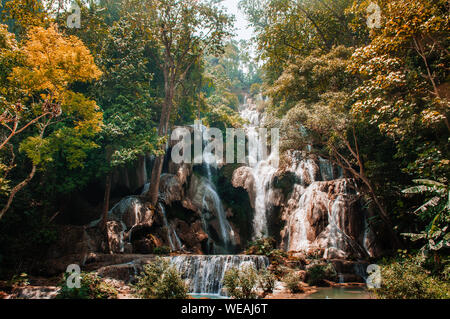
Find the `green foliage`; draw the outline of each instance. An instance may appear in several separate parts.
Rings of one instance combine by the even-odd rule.
[[[156,247],[153,249],[153,253],[157,255],[166,255],[170,254],[171,250],[170,247],[164,246],[160,246],[162,247]]]
[[[321,286],[325,284],[324,280],[336,281],[337,275],[336,271],[331,263],[314,263],[308,266],[306,270],[306,280],[309,285]]]
[[[80,288],[69,288],[67,285],[67,280],[69,275],[66,273],[64,277],[59,286],[61,287],[56,298],[59,299],[116,299],[118,294],[116,290],[111,286],[102,280],[97,274],[93,273],[86,273],[84,272],[80,274],[81,278],[80,282],[81,286]]]
[[[226,289],[228,294],[232,297],[236,299],[256,299],[257,295],[256,291],[258,284],[258,273],[254,266],[250,264],[245,264],[239,269],[234,267],[228,270],[224,275],[223,284]]]
[[[228,294],[235,299],[253,299],[258,298],[258,288],[262,291],[264,295],[267,294],[272,293],[275,286],[276,277],[267,269],[260,269],[258,272],[252,264],[244,264],[239,268],[234,267],[226,271],[223,281],[223,284]]]
[[[266,238],[261,238],[249,243],[249,246],[245,252],[245,254],[250,255],[263,255],[268,257],[272,263],[278,264],[283,262],[283,259],[287,257],[287,253],[284,251],[276,248],[276,240],[272,237],[264,237]]]
[[[420,258],[414,257],[408,257],[403,259],[386,261],[381,267],[381,272],[382,280],[381,287],[375,290],[377,297],[383,299],[446,299],[450,298],[450,285],[448,281],[443,280],[431,275],[430,271],[426,270],[422,265]]]
[[[355,50],[349,70],[361,77],[363,81],[353,94],[356,100],[352,108],[353,113],[378,126],[380,131],[396,141],[398,151],[396,156],[408,162],[403,168],[405,172],[415,176],[442,181],[448,180],[449,172],[449,162],[448,135],[450,128],[448,120],[448,96],[445,92],[448,84],[448,67],[449,57],[447,48],[449,44],[448,31],[448,3],[444,0],[428,0],[416,2],[400,0],[393,0],[380,2],[383,18],[382,28],[371,31],[371,43]],[[369,2],[363,1],[359,9],[364,11]]]
[[[450,191],[447,185],[445,184],[430,180],[413,180],[417,185],[404,190],[403,193],[415,195],[422,194],[426,196],[426,201],[412,213],[419,216],[420,219],[426,221],[428,224],[425,230],[420,233],[406,233],[402,235],[409,237],[414,241],[425,241],[425,245],[420,249],[423,251],[437,251],[450,247],[450,233],[449,229],[450,219]]]
[[[44,171],[57,159],[65,162],[66,169],[74,169],[83,166],[87,157],[87,153],[97,146],[94,139],[101,128],[103,115],[95,102],[81,93],[74,91],[72,86],[98,79],[102,73],[95,64],[93,56],[83,43],[77,37],[70,37],[60,32],[54,24],[45,27],[32,24],[26,33],[26,38],[19,43],[3,26],[0,28],[2,73],[0,79],[2,89],[0,103],[0,133],[1,137],[0,144],[1,157],[3,170],[14,179],[9,196],[8,202],[2,210],[1,216],[9,209],[11,202],[18,192],[28,184],[35,175],[36,167]],[[31,160],[33,168],[26,179],[20,179],[25,171],[30,171],[26,162],[13,162],[21,155],[14,153],[18,150]],[[3,151],[10,149],[10,158],[5,161]]]
[[[242,0],[240,5],[248,16],[251,24],[255,27],[257,34],[256,38],[261,60],[265,61],[264,69],[267,83],[272,84],[293,60],[300,56],[306,56],[314,49],[329,50],[335,45],[343,44],[347,46],[354,45],[364,41],[365,37],[360,38],[348,25],[353,17],[345,10],[351,7],[353,0],[321,0],[301,1],[267,0],[262,1]]]
[[[270,237],[264,237],[266,238],[261,238],[249,243],[249,247],[247,249],[245,253],[248,255],[261,255],[270,256],[271,252],[275,249],[276,242],[274,238]]]
[[[141,298],[150,299],[186,299],[188,290],[186,284],[181,278],[178,272],[168,259],[158,258],[149,265],[145,265],[143,272],[138,276],[137,281],[134,287],[137,295]]]
[[[259,287],[262,289],[265,294],[272,293],[275,286],[276,277],[269,270],[265,269],[261,269],[258,274]]]
[[[29,285],[29,279],[27,274],[26,273],[22,273],[19,275],[14,275],[8,284],[13,287],[17,287],[18,286],[20,287]]]
[[[294,272],[290,272],[283,277],[283,281],[291,293],[301,293],[304,291],[301,285],[301,281],[298,275]]]
[[[206,84],[203,89],[205,93],[205,102],[208,107],[205,118],[206,122],[212,127],[223,129],[227,127],[241,127],[243,123],[237,112],[239,107],[239,103],[243,98],[243,93],[249,90],[250,86],[260,80],[258,73],[258,68],[251,60],[247,53],[246,43],[242,42],[230,41],[225,46],[223,55],[217,56],[207,56],[205,63],[205,79]],[[247,74],[243,69],[248,69]]]

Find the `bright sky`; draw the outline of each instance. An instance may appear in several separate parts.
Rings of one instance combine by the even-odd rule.
[[[244,13],[238,9],[239,0],[223,0],[222,5],[227,9],[229,13],[233,14],[236,18],[235,24],[236,32],[235,30],[237,40],[249,40],[252,36],[252,29],[247,25],[247,21]]]

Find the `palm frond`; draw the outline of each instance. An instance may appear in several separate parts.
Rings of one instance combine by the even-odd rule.
[[[442,183],[435,181],[427,179],[417,179],[413,180],[414,183],[419,184],[430,186],[434,186],[440,188],[446,188],[446,185]]]
[[[415,234],[417,233],[402,233],[401,235],[406,237],[410,237],[412,241],[415,241],[426,238],[427,236],[427,234],[425,233]]]
[[[406,189],[402,191],[402,193],[409,194],[421,194],[425,193],[434,192],[438,191],[439,189],[435,187],[433,187],[422,185],[417,185],[419,186],[414,186]]]
[[[420,211],[421,212],[425,212],[428,208],[432,207],[436,207],[440,202],[441,198],[437,196],[435,196],[417,209],[412,213],[416,214]]]

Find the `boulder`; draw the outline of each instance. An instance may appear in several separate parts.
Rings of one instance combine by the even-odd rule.
[[[124,252],[124,240],[123,238],[125,229],[124,228],[122,224],[116,221],[108,221],[107,224],[107,232],[109,251],[111,253],[120,253]]]
[[[162,174],[160,181],[160,197],[166,205],[170,205],[172,203],[176,201],[182,201],[184,197],[184,193],[183,184],[180,180],[178,176],[171,174]]]
[[[51,286],[25,286],[23,287],[17,287],[13,289],[12,296],[15,299],[55,299],[61,287]]]
[[[236,188],[240,187],[245,189],[248,193],[250,198],[250,202],[252,206],[252,208],[254,208],[255,196],[254,184],[255,182],[254,177],[252,173],[252,169],[251,168],[246,166],[243,166],[238,168],[233,172],[232,181],[232,186]]]
[[[194,253],[201,254],[202,252],[202,246],[206,243],[208,239],[208,235],[206,233],[203,229],[202,224],[200,220],[198,220],[191,224],[190,225],[183,221],[179,219],[174,219],[174,229],[177,234],[186,247],[188,249]]]

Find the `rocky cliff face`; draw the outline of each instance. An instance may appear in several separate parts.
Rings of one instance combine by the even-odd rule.
[[[365,204],[355,181],[344,176],[340,168],[332,165],[325,159],[305,155],[298,151],[287,152],[283,166],[275,167],[272,155],[265,159],[259,159],[248,165],[227,164],[221,167],[206,164],[196,165],[186,163],[178,164],[171,161],[170,156],[173,145],[169,145],[160,186],[160,200],[157,207],[152,207],[143,196],[149,188],[150,160],[143,158],[136,163],[136,170],[127,169],[116,176],[116,186],[128,182],[129,195],[116,202],[109,212],[108,238],[101,237],[95,229],[98,221],[78,230],[83,254],[98,252],[121,254],[151,254],[156,248],[166,246],[172,251],[211,254],[238,253],[243,251],[251,240],[266,236],[272,236],[277,239],[279,247],[290,252],[302,254],[318,253],[326,259],[344,258],[365,258],[378,255],[377,242],[368,222],[371,212],[365,209]],[[245,130],[254,132],[263,118],[249,100],[240,114],[249,120]],[[121,173],[129,178],[119,178]]]
[[[367,220],[372,215],[365,207],[364,202],[357,185],[353,179],[345,178],[341,168],[333,165],[325,159],[312,156],[307,156],[298,151],[290,151],[285,156],[284,165],[277,167],[271,165],[271,155],[266,159],[261,159],[253,166],[240,167],[233,172],[232,182],[234,187],[245,189],[249,194],[252,207],[255,211],[253,234],[254,238],[270,235],[279,239],[281,248],[287,251],[307,254],[315,252],[328,259],[339,258],[365,258],[379,254],[374,234]],[[262,116],[256,111],[255,104],[249,99],[241,112],[241,116],[249,121],[246,127],[247,131],[256,129],[261,123]]]
[[[365,258],[377,254],[376,242],[368,223],[369,211],[364,208],[364,203],[354,179],[342,178],[338,169],[333,167],[322,160],[313,158],[303,159],[300,152],[291,152],[289,156],[289,165],[276,171],[261,187],[265,188],[264,204],[267,224],[262,226],[268,229],[268,235],[280,238],[280,247],[287,251],[307,253],[318,252],[325,258]],[[249,192],[249,196],[252,201],[252,207],[256,206],[258,188],[256,188],[251,168],[241,167],[235,171],[232,179],[234,187],[240,187]],[[281,230],[269,221],[280,218]]]

